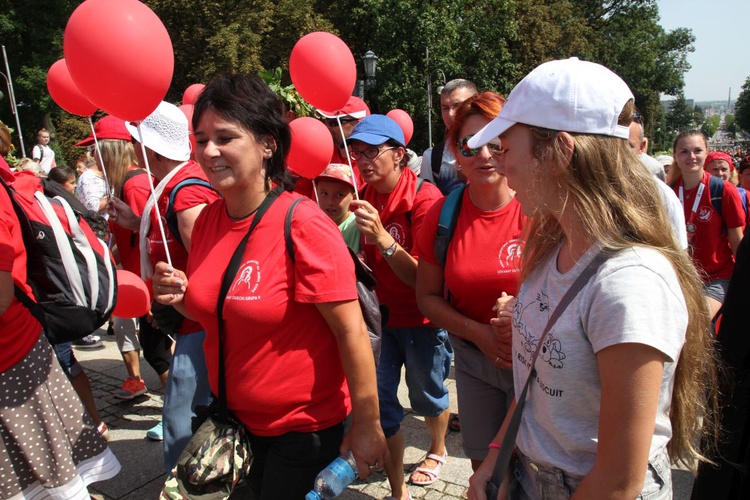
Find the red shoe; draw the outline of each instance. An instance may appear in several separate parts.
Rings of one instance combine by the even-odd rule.
[[[119,390],[115,391],[114,395],[116,398],[128,400],[132,399],[147,392],[147,388],[143,379],[135,379],[129,378],[124,381],[122,386]]]

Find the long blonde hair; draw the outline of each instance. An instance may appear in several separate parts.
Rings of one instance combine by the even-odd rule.
[[[552,185],[555,190],[568,193],[562,204],[579,218],[586,233],[606,247],[622,249],[638,245],[654,248],[670,260],[679,281],[688,311],[688,323],[685,342],[675,369],[675,379],[670,414],[673,436],[668,446],[671,459],[695,468],[698,460],[710,461],[696,443],[701,435],[708,447],[715,448],[718,435],[718,396],[717,364],[707,305],[705,301],[702,282],[690,258],[678,243],[662,204],[660,194],[652,176],[641,164],[624,140],[597,135],[571,134],[575,142],[574,152],[568,165],[557,137],[559,132],[532,127],[534,138],[534,156],[539,160],[535,177],[540,185]],[[523,256],[522,277],[527,277],[550,256],[565,237],[557,219],[550,213],[529,218],[526,228],[526,244]],[[628,126],[633,114],[632,100],[624,108],[619,119],[620,125]]]
[[[116,139],[100,139],[99,144],[102,161],[106,170],[108,180],[114,190],[115,196],[120,197],[124,180],[130,166],[138,164],[137,163],[132,144],[128,141]]]

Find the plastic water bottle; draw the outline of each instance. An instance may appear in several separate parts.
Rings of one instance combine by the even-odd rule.
[[[356,462],[351,451],[346,454],[337,458],[317,475],[314,488],[305,496],[305,500],[324,500],[331,499],[341,494],[346,488],[350,484],[354,481],[357,476]]]

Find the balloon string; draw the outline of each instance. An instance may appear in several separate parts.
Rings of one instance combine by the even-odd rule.
[[[97,163],[101,166],[105,183],[107,206],[110,203],[113,193],[112,187],[109,181],[106,168],[104,164],[103,156],[102,156],[97,136],[95,130],[91,115],[89,115],[88,118],[91,129],[96,151],[98,155],[99,161]]]
[[[315,196],[316,202],[320,208],[320,202],[317,191],[317,184],[315,180],[316,179],[312,179],[313,189]]]
[[[359,201],[359,196],[358,194],[359,188],[357,184],[357,180],[354,171],[351,157],[348,148],[347,142],[344,133],[342,123],[340,119],[340,115],[336,115],[336,119],[341,133],[341,136],[344,140],[344,147],[348,165],[350,169],[351,176],[355,191],[355,199]],[[335,144],[334,147],[339,148]]]
[[[170,267],[172,266],[171,256],[168,247],[164,226],[159,212],[158,201],[156,198],[153,182],[149,182],[151,197],[153,201],[153,209],[155,213],[165,252],[167,261]],[[141,140],[139,142],[144,160],[146,170],[149,176],[149,180],[153,178],[150,168],[145,146]],[[142,139],[143,135],[141,129],[141,123],[137,122],[138,138]],[[149,216],[149,214],[144,214],[144,216]]]

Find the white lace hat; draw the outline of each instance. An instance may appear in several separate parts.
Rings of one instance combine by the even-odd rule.
[[[189,159],[191,148],[189,138],[189,130],[186,116],[179,108],[169,103],[162,101],[153,113],[140,122],[140,127],[143,137],[139,134],[137,122],[126,122],[126,126],[132,137],[139,141],[147,148],[169,159],[177,161],[185,161]]]
[[[618,125],[618,118],[628,100],[635,98],[627,85],[617,74],[602,65],[573,58],[543,63],[529,73],[511,92],[499,115],[468,141],[468,147],[475,148],[484,145],[517,123],[568,132],[601,135],[628,139],[629,127]]]

